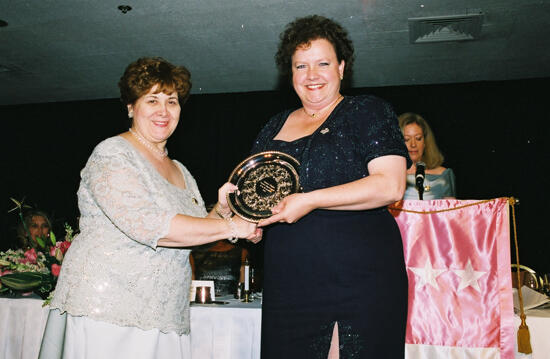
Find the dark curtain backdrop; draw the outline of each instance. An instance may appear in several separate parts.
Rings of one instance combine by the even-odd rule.
[[[392,102],[397,113],[412,111],[423,115],[432,126],[439,146],[446,156],[445,166],[453,168],[457,177],[458,199],[484,199],[505,196],[518,197],[517,218],[521,261],[541,272],[550,272],[550,236],[545,226],[548,221],[549,149],[545,144],[550,134],[547,90],[550,78],[512,81],[458,84],[349,89],[344,94],[373,94]],[[11,106],[0,106],[5,139],[2,196],[3,208],[0,249],[4,249],[13,237],[16,215],[7,211],[13,207],[9,198],[25,198],[25,202],[51,213],[55,222],[54,227],[60,234],[63,222],[75,225],[78,214],[76,193],[79,182],[79,173],[95,145],[102,140],[126,130],[129,125],[125,110],[117,99]],[[168,144],[170,156],[183,162],[195,176],[206,203],[215,203],[217,195],[217,188],[226,181],[232,169],[246,156],[257,133],[270,116],[285,108],[297,105],[297,97],[289,90],[282,91],[205,95],[192,95],[183,108],[180,124]]]

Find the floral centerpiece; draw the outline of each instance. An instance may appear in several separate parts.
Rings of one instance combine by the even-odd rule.
[[[36,237],[36,248],[14,249],[10,249],[4,252],[0,252],[0,294],[14,296],[35,293],[44,299],[48,298],[55,287],[59,274],[64,256],[72,241],[75,233],[69,224],[65,223],[65,237],[63,241],[58,241],[54,233],[50,231],[49,238]],[[22,216],[23,203],[12,198],[17,207],[9,211],[18,210],[19,217],[22,221],[28,236],[30,235]]]

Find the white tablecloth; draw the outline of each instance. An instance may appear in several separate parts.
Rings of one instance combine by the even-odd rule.
[[[523,359],[527,358],[536,359],[550,359],[550,307],[543,309],[531,309],[525,312],[527,316],[526,323],[529,328],[531,345],[534,353],[528,355],[517,353],[517,340],[515,345],[516,351],[516,359]],[[521,321],[519,317],[515,315],[514,320],[515,329],[519,328]]]
[[[256,359],[260,357],[261,310],[261,303],[257,300],[251,303],[241,303],[235,300],[230,300],[230,304],[224,305],[192,305],[191,310],[191,341],[193,358],[204,359]],[[0,298],[0,359],[37,359],[40,348],[41,340],[50,308],[42,307],[43,300],[35,298]]]
[[[232,300],[230,305],[195,305],[191,307],[191,341],[193,358],[204,359],[255,359],[260,357],[261,309],[259,300],[252,303],[242,303]],[[41,307],[42,301],[38,299],[24,298],[11,299],[5,298],[0,298],[0,359],[36,359],[40,348],[41,340],[49,309]],[[550,308],[544,309],[532,309],[526,312],[533,351],[531,355],[516,353],[516,359],[550,359]],[[514,323],[515,329],[519,328],[520,320],[516,315]]]
[[[0,359],[9,359],[13,358],[22,359],[37,359],[40,348],[41,340],[49,312],[49,308],[42,308],[43,301],[39,299],[27,298],[7,299],[9,298],[0,298]]]
[[[253,359],[260,358],[261,339],[261,304],[259,300],[249,303],[242,303],[236,300],[231,300],[229,305],[191,305],[191,337],[192,359]],[[225,298],[215,298],[220,301]]]

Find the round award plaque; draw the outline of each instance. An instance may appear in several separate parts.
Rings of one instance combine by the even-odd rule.
[[[238,192],[228,194],[228,203],[233,212],[244,219],[255,222],[272,215],[271,209],[285,197],[293,193],[299,192],[300,187],[298,171],[299,161],[287,154],[276,151],[266,151],[250,156],[240,163],[231,173],[228,181],[238,186]]]

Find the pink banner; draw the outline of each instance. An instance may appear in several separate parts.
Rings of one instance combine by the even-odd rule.
[[[389,208],[399,225],[403,239],[405,258],[409,282],[409,301],[406,339],[407,359],[447,357],[490,358],[514,359],[515,334],[513,323],[513,309],[510,268],[510,246],[508,198],[500,198],[486,201],[460,200],[402,201]]]

